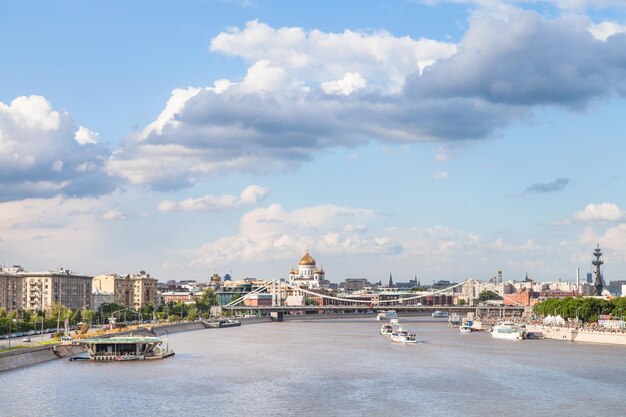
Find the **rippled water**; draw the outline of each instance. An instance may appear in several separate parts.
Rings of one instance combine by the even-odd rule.
[[[487,333],[463,335],[443,322],[424,317],[400,318],[405,328],[417,331],[421,343],[411,346],[396,345],[378,333],[381,324],[372,318],[335,320],[297,321],[248,325],[236,328],[187,332],[169,336],[169,344],[178,353],[172,358],[160,361],[121,363],[102,363],[57,361],[0,374],[0,416],[74,416],[107,415],[159,416],[168,415],[241,416],[361,416],[419,415],[424,416],[611,416],[624,415],[624,397],[626,393],[626,348],[546,340],[530,341],[493,340]]]

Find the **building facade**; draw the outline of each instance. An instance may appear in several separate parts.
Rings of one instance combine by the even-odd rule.
[[[23,297],[23,278],[16,274],[22,269],[18,266],[11,268],[0,268],[0,308],[4,308],[8,310],[14,310],[22,307]]]
[[[74,309],[87,308],[91,308],[92,296],[92,281],[93,277],[81,274],[77,274],[66,269],[60,268],[55,271],[30,272],[24,271],[17,272],[17,275],[23,278],[22,301],[22,308],[29,310],[46,310],[57,304]]]
[[[129,274],[125,276],[120,276],[116,274],[107,274],[94,277],[92,291],[95,297],[96,294],[102,295],[106,294],[113,295],[113,302],[124,306],[131,309],[138,310],[149,305],[158,306],[157,281],[144,271],[142,271],[138,274]]]

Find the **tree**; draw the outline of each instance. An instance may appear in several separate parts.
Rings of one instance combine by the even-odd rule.
[[[483,302],[493,300],[503,300],[501,299],[503,298],[493,291],[485,290],[486,291],[482,291],[479,295],[479,302]]]

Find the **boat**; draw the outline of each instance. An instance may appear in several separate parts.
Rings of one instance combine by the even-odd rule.
[[[380,333],[381,335],[385,335],[387,336],[391,335],[394,329],[393,330],[393,325],[390,323],[386,323],[381,326]]]
[[[391,334],[391,341],[398,343],[416,343],[416,334],[400,328],[392,330],[394,331]]]
[[[449,327],[457,326],[462,324],[461,320],[458,315],[459,314],[454,314],[448,319]]]
[[[378,321],[384,320],[393,319],[397,318],[398,316],[395,310],[391,310],[385,311],[383,310],[378,313],[377,318]]]
[[[459,331],[464,334],[473,332],[471,326],[467,324],[464,324],[459,327]]]
[[[491,331],[492,337],[497,338],[503,339],[518,340],[524,339],[526,334],[525,326],[520,326],[515,324],[511,322],[499,322],[493,327]]]
[[[432,312],[432,317],[435,318],[447,318],[448,316],[448,312],[446,311],[442,311],[438,310],[433,313]]]
[[[527,339],[544,339],[545,337],[545,335],[541,332],[537,331],[529,332],[526,332],[525,337]]]
[[[174,351],[161,347],[162,341],[159,337],[130,336],[123,337],[95,338],[78,340],[77,342],[88,354],[90,360],[97,361],[123,361],[146,360],[163,359],[174,355]]]

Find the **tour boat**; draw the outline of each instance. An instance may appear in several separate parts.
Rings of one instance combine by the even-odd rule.
[[[497,338],[503,339],[518,340],[524,339],[526,331],[524,327],[516,325],[511,322],[501,322],[494,326],[491,331],[492,337]]]
[[[394,330],[391,334],[391,341],[398,343],[416,343],[416,334],[412,332],[399,328]]]
[[[76,341],[88,352],[90,360],[99,361],[123,361],[146,360],[163,359],[174,355],[174,351],[161,347],[162,341],[159,337],[141,337],[128,336],[124,337],[97,338],[87,339]]]
[[[396,311],[392,310],[384,311],[383,309],[377,316],[377,320],[379,321],[383,320],[394,319],[398,317]]]
[[[471,326],[467,324],[464,324],[460,326],[459,329],[460,332],[465,334],[467,333],[471,333],[472,331],[472,330]]]
[[[448,312],[446,311],[442,311],[438,310],[433,313],[432,312],[432,317],[435,318],[447,318],[448,316]]]
[[[387,336],[391,335],[394,329],[393,328],[392,324],[388,323],[386,323],[381,326],[380,333],[381,335],[385,335]]]

